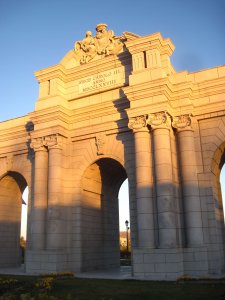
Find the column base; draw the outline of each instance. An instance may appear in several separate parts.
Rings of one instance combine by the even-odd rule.
[[[25,272],[29,274],[44,274],[48,273],[69,272],[74,272],[80,270],[74,270],[74,262],[71,261],[72,256],[71,253],[67,253],[66,251],[46,250],[28,250],[26,251],[25,266]]]
[[[209,270],[209,266],[208,253],[207,247],[198,247],[196,248],[179,248],[165,249],[135,248],[133,250],[133,276],[140,279],[155,280],[165,280],[172,281],[184,278],[217,278],[224,277],[224,274],[219,273],[217,274],[210,274]]]

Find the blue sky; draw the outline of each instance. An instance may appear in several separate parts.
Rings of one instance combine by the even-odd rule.
[[[110,29],[114,30],[116,35],[121,35],[125,30],[145,36],[160,31],[163,37],[170,37],[176,48],[171,59],[176,71],[187,70],[191,72],[225,64],[225,0],[150,0],[96,1],[86,0],[82,1],[70,0],[0,0],[0,39],[1,43],[0,50],[1,65],[0,90],[0,101],[1,105],[0,116],[1,121],[24,115],[33,110],[38,96],[38,85],[33,74],[36,71],[58,63],[67,52],[72,49],[75,41],[83,39],[86,31],[91,30],[94,34],[96,23],[106,23]]]

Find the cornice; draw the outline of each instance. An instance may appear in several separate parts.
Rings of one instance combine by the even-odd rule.
[[[9,129],[18,127],[19,126],[25,126],[27,122],[29,122],[30,121],[29,114],[25,115],[20,117],[7,120],[3,121],[0,122],[0,131],[3,130],[7,130],[9,127]]]
[[[20,118],[17,118],[9,120],[4,122],[0,122],[0,144],[5,143],[3,144],[12,143],[21,143],[21,139],[26,139],[28,135],[27,125],[30,121],[30,119],[28,115]]]
[[[43,136],[59,135],[63,137],[68,138],[69,136],[69,131],[62,126],[58,125],[56,125],[49,128],[44,128],[36,129],[30,133],[29,138],[35,139],[38,138],[45,137]]]
[[[72,113],[71,114],[71,110],[59,105],[56,106],[40,110],[35,111],[30,113],[29,116],[30,116],[30,120],[35,124],[37,124],[52,121],[52,120],[57,121],[62,121],[66,124],[70,123],[68,121]]]
[[[125,66],[131,64],[131,56],[128,51],[126,51],[116,56],[117,55],[113,55],[96,61],[92,61],[87,64],[79,66],[69,69],[67,69],[61,64],[54,65],[44,69],[37,71],[34,73],[39,83],[56,78],[61,79],[64,83],[68,82],[88,76],[110,69],[116,68],[121,66]]]
[[[97,124],[93,126],[89,126],[81,128],[76,128],[70,131],[70,135],[72,143],[73,142],[81,142],[79,141],[95,138],[96,134],[99,133],[103,132],[108,136],[118,134],[127,133],[131,132],[127,125],[128,123],[128,119],[122,119],[124,120],[120,120],[120,124],[113,122],[106,122],[105,121],[104,126],[101,124]]]
[[[18,144],[12,146],[14,147],[10,146],[3,146],[5,147],[0,146],[0,158],[7,157],[5,156],[11,155],[9,156],[27,155],[27,154],[29,151],[29,150],[26,143],[20,143]]]
[[[131,54],[133,54],[153,49],[157,49],[159,50],[161,55],[165,54],[171,56],[175,48],[175,47],[169,38],[163,39],[162,35],[158,32],[153,34],[138,38],[128,42],[125,42],[125,44]]]
[[[115,101],[118,103],[112,102],[110,102],[97,104],[83,108],[78,110],[74,109],[70,119],[70,123],[69,127],[70,129],[86,127],[91,127],[100,125],[101,127],[104,124],[109,122],[111,127],[113,126],[117,126],[118,122],[125,117],[126,119],[126,110],[129,106],[129,103],[126,98],[121,99]],[[108,121],[105,121],[104,118],[107,119],[108,116],[110,116]],[[98,119],[98,121],[97,122],[94,120]]]
[[[185,108],[186,105],[196,107],[200,105],[199,100],[204,97],[208,97],[209,98],[208,103],[204,103],[204,106],[211,106],[210,102],[214,102],[216,106],[219,100],[215,100],[210,97],[214,96],[218,98],[221,94],[221,106],[224,105],[225,95],[225,87],[224,83],[225,77],[221,77],[210,80],[199,82],[197,83],[192,80],[188,80],[176,83],[174,83],[173,78],[173,74],[171,76],[164,78],[125,87],[122,89],[131,103],[132,108],[132,102],[147,99],[149,99],[149,106],[153,106],[156,105],[153,97],[158,97],[163,96],[161,102],[168,101],[173,109]],[[224,93],[224,97],[222,96]]]

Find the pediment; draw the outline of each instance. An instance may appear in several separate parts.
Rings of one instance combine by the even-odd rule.
[[[140,36],[130,32],[125,32],[120,36],[116,36],[112,30],[107,30],[107,24],[98,24],[96,27],[96,32],[94,37],[91,31],[87,31],[83,40],[74,42],[74,48],[67,53],[65,57],[61,60],[60,64],[61,64],[67,69],[87,64],[92,61],[95,61],[107,57],[114,55],[118,55],[126,50],[125,43],[126,41],[130,41],[139,38]]]

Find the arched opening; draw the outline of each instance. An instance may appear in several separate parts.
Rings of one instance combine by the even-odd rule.
[[[29,192],[28,185],[24,190],[22,194],[22,200],[21,217],[21,221],[20,238],[20,246],[22,254],[22,263],[24,263],[25,258],[25,254],[27,238],[27,222],[28,206]]]
[[[212,183],[211,192],[212,192],[214,208],[215,216],[215,220],[214,227],[210,227],[213,234],[211,234],[212,238],[210,237],[215,242],[215,236],[218,243],[218,251],[214,255],[212,251],[212,257],[211,259],[218,263],[214,266],[213,272],[222,274],[224,271],[224,267],[225,255],[224,257],[225,249],[225,233],[224,206],[225,208],[224,201],[224,197],[222,197],[222,193],[224,189],[224,179],[223,179],[225,159],[225,141],[217,149],[214,154],[211,167]]]
[[[18,267],[22,262],[22,254],[20,246],[21,219],[22,198],[22,194],[26,187],[27,187],[27,183],[23,176],[16,172],[8,172],[5,176],[0,179],[0,236],[1,240],[0,255],[0,268],[13,267]]]
[[[86,169],[82,178],[81,222],[82,256],[82,271],[87,271],[92,270],[103,269],[120,268],[120,254],[119,231],[119,211],[118,198],[119,190],[122,184],[127,177],[126,171],[118,161],[108,158],[101,158]]]
[[[129,266],[131,263],[131,246],[130,225],[130,219],[129,198],[129,188],[128,177],[122,184],[119,191],[119,197],[118,195],[119,205],[119,217],[120,239],[120,265],[123,266]]]
[[[220,182],[222,197],[223,205],[223,209],[225,209],[225,166],[224,164],[221,170],[220,177]],[[225,213],[224,215],[224,220],[225,218]]]
[[[20,236],[26,240],[27,234],[27,216],[28,206],[29,192],[28,185],[24,190],[22,194],[22,201],[21,218],[21,225]]]
[[[225,198],[225,143],[223,143],[217,150],[215,153],[213,163],[213,172],[216,178],[217,183],[214,195],[216,195],[215,198],[218,202],[217,209],[218,209],[220,213],[219,212],[220,217],[218,218],[222,224],[222,230],[224,231],[224,218]]]

